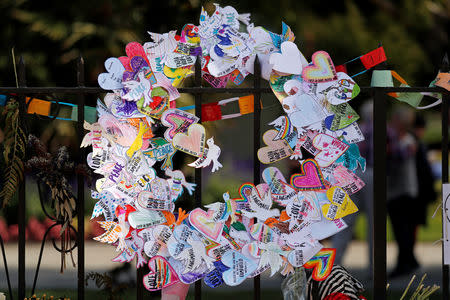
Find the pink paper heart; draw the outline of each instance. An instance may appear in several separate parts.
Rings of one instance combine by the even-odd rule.
[[[301,166],[301,174],[293,174],[291,177],[291,185],[299,190],[306,191],[316,190],[320,190],[325,189],[324,179],[320,169],[316,161],[312,159],[306,159]]]
[[[315,155],[315,159],[320,167],[327,167],[331,165],[335,161],[347,150],[349,146],[343,142],[331,136],[326,134],[320,133],[314,138],[312,143],[314,147],[320,151]]]
[[[214,222],[213,217],[215,213],[213,210],[209,210],[206,212],[200,208],[195,208],[189,215],[189,221],[193,227],[197,228],[196,229],[207,237],[215,241],[221,236],[223,228],[224,222]]]
[[[130,59],[135,56],[139,56],[143,57],[146,61],[148,65],[150,65],[143,47],[140,43],[136,42],[132,42],[128,43],[125,49],[127,55]]]
[[[303,79],[308,82],[317,83],[326,82],[330,81],[337,80],[337,74],[333,63],[328,53],[324,51],[318,51],[313,54],[312,59],[312,64],[307,66],[303,68],[302,75]]]
[[[267,146],[259,149],[257,154],[260,161],[265,164],[269,164],[278,161],[287,157],[291,155],[293,151],[285,139],[274,140],[278,133],[277,130],[272,129],[265,132],[263,136],[263,141]]]
[[[203,154],[205,146],[205,129],[202,125],[198,124],[193,124],[189,126],[187,134],[182,133],[178,133],[173,137],[172,142],[174,148],[194,156],[199,157]]]
[[[178,275],[169,263],[164,257],[160,256],[155,256],[151,258],[148,264],[150,271],[148,274],[143,277],[143,283],[146,289],[150,291],[155,291],[172,285],[180,281]]]

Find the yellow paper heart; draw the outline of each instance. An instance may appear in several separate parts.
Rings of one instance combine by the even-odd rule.
[[[322,206],[322,212],[325,217],[329,220],[339,219],[350,214],[357,212],[358,210],[357,206],[353,202],[348,195],[342,188],[337,186],[334,186],[327,190],[326,195],[331,204],[326,204]]]

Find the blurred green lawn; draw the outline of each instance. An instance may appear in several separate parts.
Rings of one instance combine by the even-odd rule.
[[[434,242],[442,238],[441,213],[440,209],[434,219],[432,216],[437,207],[441,201],[440,199],[428,206],[427,217],[427,225],[419,227],[417,239],[418,242]],[[357,219],[355,226],[355,230],[354,235],[357,240],[365,241],[367,232],[367,220],[365,214],[360,214]],[[394,241],[394,236],[389,218],[388,217],[387,228],[387,241]]]

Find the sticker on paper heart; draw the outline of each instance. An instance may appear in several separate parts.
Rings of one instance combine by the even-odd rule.
[[[325,185],[322,173],[316,161],[312,159],[306,159],[301,165],[301,169],[299,174],[293,174],[291,177],[291,185],[297,189],[303,191],[321,190],[325,189]]]
[[[309,269],[313,268],[312,276],[314,280],[319,281],[323,281],[328,277],[332,270],[336,254],[336,249],[332,248],[323,248],[312,258],[303,266]]]
[[[289,253],[288,257],[287,257],[290,264],[295,267],[299,267],[302,266],[312,258],[316,254],[321,250],[323,246],[318,242],[317,241],[311,244],[307,241],[305,239],[305,241],[301,243],[299,247]]]
[[[122,81],[122,77],[125,69],[119,59],[115,58],[116,57],[111,57],[106,60],[104,65],[108,73],[101,73],[98,77],[98,83],[101,88],[107,90],[115,90],[123,88]]]
[[[183,133],[177,133],[173,138],[172,143],[175,148],[179,150],[194,156],[199,157],[204,153],[205,149],[205,139],[206,135],[204,126],[200,124],[193,124],[189,126],[187,134]]]
[[[301,75],[303,67],[302,64],[307,61],[294,43],[290,41],[286,41],[281,44],[281,53],[274,53],[270,55],[269,63],[273,65],[273,70],[274,70],[280,73]]]
[[[302,75],[303,79],[308,82],[314,83],[318,83],[336,80],[337,76],[335,68],[330,56],[327,52],[323,51],[318,51],[313,54],[312,59],[312,64],[307,66],[303,68]]]
[[[236,251],[228,251],[222,256],[221,260],[224,265],[230,268],[230,269],[223,272],[223,279],[227,285],[231,286],[235,286],[241,283],[253,272],[257,269],[257,264],[251,259]]]
[[[151,258],[148,264],[150,271],[148,274],[143,277],[143,283],[145,288],[150,291],[154,291],[162,289],[170,286],[180,281],[176,272],[165,258],[160,256],[156,256]]]
[[[338,219],[350,214],[357,212],[359,210],[347,194],[342,188],[337,186],[333,186],[333,187],[327,190],[326,195],[331,204],[328,203],[323,205],[322,208],[323,215],[329,220]]]
[[[164,126],[168,127],[164,134],[165,139],[168,141],[172,141],[173,137],[178,133],[184,133],[188,130],[189,126],[199,121],[198,117],[192,114],[183,111],[178,109],[169,109],[164,112],[161,117],[161,121]]]
[[[316,161],[320,167],[325,168],[329,166],[334,162],[347,150],[349,146],[345,143],[331,136],[326,134],[320,133],[313,140],[313,146],[321,151],[314,157]]]
[[[272,129],[265,132],[263,136],[263,141],[267,146],[259,149],[257,153],[258,157],[261,162],[265,164],[269,164],[283,159],[290,156],[293,152],[287,141],[283,139],[278,140],[274,140],[278,134],[277,130]]]
[[[195,208],[189,215],[189,221],[192,226],[204,235],[212,240],[217,241],[221,236],[223,228],[224,222],[214,222],[212,221],[215,214],[214,210],[209,210],[206,212],[200,208]]]

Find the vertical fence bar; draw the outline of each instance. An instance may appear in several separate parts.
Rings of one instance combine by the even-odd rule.
[[[257,89],[253,94],[254,98],[253,139],[253,181],[255,185],[259,184],[261,180],[260,175],[260,163],[257,154],[260,147],[261,125],[260,126],[261,116],[261,93],[260,89],[261,75],[261,69],[259,61],[256,56],[254,64],[254,88]],[[261,299],[260,282],[260,275],[255,276],[253,281],[254,293],[254,299],[257,300]]]
[[[450,98],[448,93],[444,93],[442,96],[442,105],[441,109],[442,119],[442,123],[441,127],[442,133],[442,184],[449,183],[449,165],[448,156],[449,146],[448,148],[449,140],[449,134],[448,130],[449,118],[449,104]],[[443,299],[448,300],[450,299],[449,290],[449,266],[444,264],[444,243],[442,243],[442,277]],[[441,72],[449,72],[449,63],[447,53],[444,57],[441,68]],[[442,213],[442,224],[445,224],[445,217]]]
[[[26,178],[24,173],[23,179],[19,184],[18,207],[18,225],[19,229],[18,258],[19,273],[18,276],[18,299],[25,299],[25,290],[26,286],[25,277],[26,272],[25,267],[25,251],[26,243],[25,239],[26,223],[26,205],[25,182]],[[26,79],[25,62],[23,57],[21,56],[19,61],[18,68],[18,87],[26,87]],[[20,118],[23,126],[26,110],[25,95],[19,95],[19,102]]]
[[[202,168],[195,168],[195,181],[196,185],[195,194],[195,207],[201,207],[202,203]],[[201,60],[202,56],[200,54],[197,58],[195,65],[195,87],[202,87]],[[195,115],[200,118],[200,124],[201,122],[201,114],[202,96],[201,91],[196,93],[195,94]],[[195,300],[201,300],[201,292],[202,280],[195,281]]]
[[[374,92],[373,96],[374,100],[373,126],[374,168],[373,184],[374,188],[373,195],[374,202],[373,229],[373,245],[374,249],[373,256],[373,267],[374,265],[373,276],[374,284],[373,299],[382,300],[386,299],[386,196],[386,155],[387,133],[386,134],[387,125],[386,96],[380,88],[374,88]]]
[[[144,289],[143,282],[144,270],[144,266],[140,268],[137,268],[136,274],[137,278],[136,285],[136,299],[138,300],[142,300],[143,298]]]
[[[84,240],[85,236],[84,219],[85,204],[84,193],[84,178],[82,174],[77,174],[77,219],[78,223],[77,238],[77,249],[78,253],[77,257],[78,287],[77,300],[84,300],[85,280],[84,282],[85,272],[85,245]],[[84,135],[84,127],[83,127],[85,116],[85,94],[80,93],[77,100],[78,104],[77,125],[78,140],[80,144]],[[83,87],[85,83],[84,68],[84,60],[80,54],[77,63],[77,84],[79,87]],[[78,163],[83,164],[85,157],[85,153],[84,148],[80,148]]]
[[[2,238],[0,234],[0,245],[3,258],[3,262],[5,270],[7,281],[9,297],[10,300],[13,300],[14,298],[12,291],[10,279],[8,266],[7,262],[6,253],[4,247],[4,243]]]

